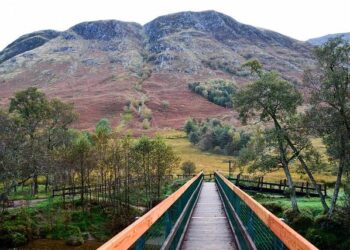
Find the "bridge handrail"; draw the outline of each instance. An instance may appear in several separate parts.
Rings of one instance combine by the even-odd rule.
[[[185,192],[192,184],[203,176],[203,172],[201,172],[195,176],[187,182],[176,191],[156,206],[122,231],[98,248],[98,250],[115,249],[128,249],[132,247],[144,234],[148,230],[153,226],[167,211]]]
[[[290,249],[310,250],[314,250],[318,249],[298,233],[277,217],[239,188],[218,172],[214,173],[237,195],[255,214],[283,243],[286,246]]]

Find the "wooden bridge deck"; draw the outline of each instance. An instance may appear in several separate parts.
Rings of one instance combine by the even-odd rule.
[[[211,182],[204,182],[199,198],[193,213],[186,233],[182,245],[182,249],[230,249],[238,249],[236,246],[235,238],[231,229],[227,218],[215,183]]]

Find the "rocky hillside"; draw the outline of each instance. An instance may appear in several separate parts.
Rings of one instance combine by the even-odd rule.
[[[31,86],[37,86],[51,96],[58,96],[69,102],[73,102],[80,115],[77,128],[92,128],[101,117],[107,117],[115,123],[122,122],[137,130],[171,127],[180,127],[189,116],[198,117],[223,116],[234,121],[234,113],[228,109],[218,106],[191,92],[186,85],[191,81],[221,78],[233,80],[239,85],[249,81],[248,71],[241,68],[241,64],[247,60],[257,57],[268,69],[280,71],[286,78],[295,82],[300,79],[304,68],[314,64],[311,54],[311,45],[298,41],[275,32],[258,28],[240,23],[228,16],[214,11],[184,12],[159,17],[143,26],[136,23],[121,22],[114,20],[86,22],[78,24],[63,32],[48,30],[36,32],[22,36],[0,52],[0,105],[5,106],[8,102],[8,97],[18,90]]]
[[[329,40],[327,39],[333,38],[339,36],[341,36],[346,40],[350,42],[350,32],[348,33],[343,33],[331,34],[320,37],[314,38],[307,40],[307,42],[313,45],[318,46],[323,44]]]

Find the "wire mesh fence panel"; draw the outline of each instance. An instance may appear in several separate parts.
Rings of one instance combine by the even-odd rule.
[[[181,242],[182,236],[186,228],[186,224],[189,219],[192,210],[196,202],[196,198],[198,197],[200,186],[203,180],[203,175],[202,175],[194,181],[187,189],[171,206],[144,234],[138,239],[132,248],[135,249],[161,249],[167,243],[167,249],[176,249],[180,242]]]
[[[255,213],[224,181],[216,174],[215,179],[217,183],[224,202],[225,208],[227,212],[228,218],[233,228],[240,243],[242,249],[249,249],[249,240],[251,240],[257,249],[266,250],[278,250],[287,249],[283,243],[270,229]],[[231,211],[230,206],[232,209]]]

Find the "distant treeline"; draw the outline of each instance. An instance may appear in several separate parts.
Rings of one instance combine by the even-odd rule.
[[[203,82],[197,82],[189,83],[188,86],[190,90],[204,97],[209,100],[209,101],[221,106],[226,107],[232,107],[232,96],[236,91],[237,88],[233,82],[221,79],[217,79],[215,80],[211,80]]]
[[[230,125],[224,124],[218,119],[208,119],[204,121],[201,121],[193,119],[189,119],[185,125],[185,131],[190,141],[201,149],[207,151],[214,151],[212,152],[228,155],[238,155],[241,149],[245,148],[250,139],[249,134],[244,131],[239,131]]]

